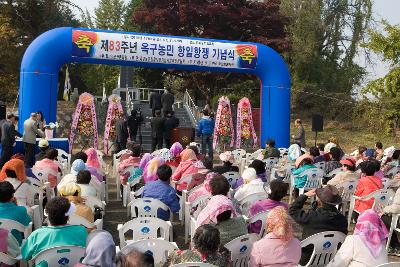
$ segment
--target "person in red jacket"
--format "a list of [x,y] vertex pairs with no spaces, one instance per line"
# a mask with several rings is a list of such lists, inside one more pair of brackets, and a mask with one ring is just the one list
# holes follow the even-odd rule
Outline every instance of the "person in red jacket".
[[[376,167],[373,161],[368,160],[360,163],[361,170],[364,175],[359,181],[354,195],[359,197],[363,197],[383,188],[383,185],[381,179],[373,175],[376,171]],[[359,200],[356,200],[354,209],[356,213],[352,213],[354,217],[357,218],[359,214],[363,213],[364,211],[372,208],[374,201],[373,197],[371,199],[363,201]]]

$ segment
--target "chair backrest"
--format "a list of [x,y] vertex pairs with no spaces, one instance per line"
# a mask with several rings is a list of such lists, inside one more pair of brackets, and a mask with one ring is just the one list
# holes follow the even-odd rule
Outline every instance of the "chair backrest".
[[285,165],[285,176],[283,182],[288,183],[290,183],[291,179],[291,177],[292,173],[295,168],[295,163],[292,163],[290,162]]
[[[124,176],[126,173],[127,175],[128,171],[131,176],[137,168],[138,167],[132,166],[126,167],[123,171]],[[139,183],[140,183],[140,179],[135,179],[128,184],[132,187]]]
[[400,263],[398,262],[390,262],[388,263],[381,264],[377,266],[375,267],[399,267],[400,265]]
[[311,168],[313,169],[309,169],[302,173],[302,175],[307,175],[307,180],[304,187],[304,190],[317,188],[321,186],[323,175],[324,174],[322,170],[318,168]]
[[25,232],[27,228],[22,224],[16,221],[10,219],[6,219],[0,218],[0,228],[2,228],[8,230],[10,233],[12,230],[16,230],[22,233],[26,233]]
[[58,153],[57,160],[61,165],[64,170],[69,170],[71,163],[71,155],[66,152],[65,151],[61,149],[57,149]]
[[327,232],[322,232],[311,236],[302,241],[301,242],[301,247],[303,248],[309,245],[314,245],[313,252],[309,261],[305,266],[326,266],[334,257],[338,249],[339,244],[343,244],[346,235],[341,232],[335,231],[325,231]]
[[281,158],[285,155],[287,155],[288,151],[288,149],[286,148],[278,148],[279,152],[280,152],[280,156]]
[[234,155],[235,162],[240,162],[242,158],[246,156],[246,151],[243,149],[236,149],[232,151],[233,157]]
[[40,180],[40,182],[44,184],[45,183],[49,181],[48,178],[49,174],[56,176],[57,176],[57,172],[56,172],[49,168],[45,169],[40,169],[34,166],[32,169],[33,174]]
[[3,252],[0,252],[0,265],[1,267],[3,263],[7,265],[12,265],[13,267],[15,263],[16,264],[19,260],[15,258],[14,258],[7,254]]
[[353,196],[357,186],[358,181],[355,181],[351,182],[345,182],[337,185],[335,186],[339,189],[342,188],[342,192],[341,196],[342,198],[342,202],[347,202],[351,201],[351,197]]
[[325,167],[326,163],[325,161],[321,161],[321,162],[314,163],[314,167],[315,166],[321,170],[325,173]]
[[77,246],[61,246],[48,249],[41,252],[32,260],[35,266],[43,266],[39,264],[46,265],[42,263],[47,263],[47,267],[48,266],[73,266],[81,261],[84,257],[85,252],[85,248]]
[[339,173],[342,172],[341,168],[337,168],[328,173],[323,176],[328,177],[332,178]]
[[158,218],[150,217],[143,217],[139,218],[136,218],[129,221],[124,224],[119,229],[120,247],[124,247],[126,244],[125,233],[132,230],[132,240],[136,241],[144,239],[155,239],[160,238],[164,239],[168,241],[170,238],[170,232],[172,228],[171,223]]
[[230,251],[232,264],[233,264],[233,267],[247,267],[249,262],[250,254],[253,243],[259,240],[259,236],[255,234],[247,234],[242,236],[241,236],[227,243],[224,247]]
[[279,158],[271,157],[270,158],[264,159],[263,162],[265,162],[266,166],[265,165],[266,171],[267,172],[271,172],[271,169],[277,165],[279,160]]
[[390,169],[390,170],[385,173],[385,177],[392,177],[398,173],[400,172],[400,166],[398,167],[394,167]]
[[131,202],[131,211],[132,217],[157,217],[157,211],[158,209],[162,209],[166,211],[170,211],[169,207],[159,200],[158,199],[148,198],[138,198],[140,199],[136,199]]
[[183,263],[171,265],[171,267],[217,267],[216,265],[208,264],[209,263],[197,262],[185,262],[187,263]]
[[374,198],[373,210],[374,209],[378,211],[384,210],[383,209],[383,208],[390,204],[391,204],[394,194],[393,190],[389,189],[382,189],[373,192],[364,198]]
[[160,239],[145,239],[141,240],[129,243],[129,244],[121,249],[121,253],[128,254],[131,250],[135,249],[143,253],[149,253],[153,255],[155,266],[158,264],[165,263],[169,254],[178,249],[175,243],[172,243],[166,240]]
[[383,185],[383,189],[388,189],[389,186],[391,181],[389,178],[382,178],[381,180]]
[[246,215],[248,211],[248,210],[253,203],[259,200],[262,200],[268,198],[268,194],[265,192],[257,193],[250,194],[246,196],[240,201],[240,205],[242,213]]
[[98,207],[104,210],[105,210],[106,204],[105,202],[94,196],[86,196],[84,197],[85,201],[85,205],[86,205],[92,209],[93,212],[95,209],[95,207]]
[[239,173],[238,172],[230,171],[232,172],[227,172],[223,174],[222,174],[228,181],[231,187],[235,185],[238,179],[239,180],[241,178]]
[[269,211],[268,209],[267,211],[261,212],[256,214],[248,219],[247,222],[248,225],[255,223],[258,221],[261,221],[261,227],[260,231],[259,236],[261,239],[264,235],[266,230],[265,229],[266,219],[268,215]]
[[87,220],[87,219],[75,214],[71,214],[69,217],[68,224],[73,225],[79,225],[83,226],[87,228],[93,228],[94,226],[95,225]]

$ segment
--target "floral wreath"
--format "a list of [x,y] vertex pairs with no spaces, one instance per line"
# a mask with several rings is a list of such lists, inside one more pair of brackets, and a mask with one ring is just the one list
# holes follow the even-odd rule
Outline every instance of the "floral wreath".
[[253,143],[254,148],[257,144],[258,139],[255,130],[253,121],[252,114],[251,104],[248,98],[245,97],[240,100],[238,104],[237,117],[237,129],[236,144],[236,148],[240,148],[242,144],[242,140],[245,143],[249,143],[252,137]]
[[216,148],[218,142],[222,142],[227,141],[230,143],[230,147],[233,147],[234,143],[234,131],[232,115],[230,103],[229,99],[225,96],[223,96],[219,99],[219,103],[216,115],[216,119],[214,131],[213,144],[213,148]]
[[79,100],[77,106],[73,115],[73,119],[71,127],[71,130],[69,138],[69,147],[70,153],[72,152],[73,144],[74,139],[76,134],[77,133],[83,136],[92,137],[94,142],[93,146],[96,150],[98,146],[98,137],[97,122],[95,106],[94,102],[94,98],[91,94],[87,93],[80,94]]
[[116,135],[116,131],[115,127],[116,125],[116,121],[121,118],[124,112],[121,103],[121,99],[118,95],[113,94],[108,97],[108,102],[109,102],[106,119],[106,120],[103,143],[104,143],[104,150],[105,154],[108,154],[109,150],[109,139],[113,139]]

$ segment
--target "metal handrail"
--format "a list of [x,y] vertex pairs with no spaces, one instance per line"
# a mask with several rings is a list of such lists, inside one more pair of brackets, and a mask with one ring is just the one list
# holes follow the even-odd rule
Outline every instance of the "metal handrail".
[[190,116],[190,119],[195,126],[201,117],[201,112],[199,108],[195,103],[191,97],[187,89],[184,94],[183,101],[183,103],[185,108],[188,112]]

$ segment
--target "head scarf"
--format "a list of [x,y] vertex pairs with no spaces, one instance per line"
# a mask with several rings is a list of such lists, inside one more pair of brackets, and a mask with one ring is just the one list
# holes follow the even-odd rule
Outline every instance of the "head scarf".
[[102,267],[103,266],[112,267],[116,266],[115,262],[116,254],[115,248],[115,244],[111,235],[111,234],[106,231],[101,230],[97,230],[90,233],[87,239],[87,245],[84,259],[83,259],[82,263],[88,266]]
[[184,161],[192,160],[190,161],[197,161],[197,157],[195,153],[192,149],[186,149],[182,151],[180,155],[181,155],[181,159],[182,163]]
[[281,240],[285,242],[286,242],[293,238],[293,229],[291,217],[288,214],[287,210],[282,206],[278,206],[274,208],[268,213],[268,215],[266,221],[266,229],[268,233],[272,233]]
[[180,155],[180,154],[183,150],[183,149],[182,145],[178,142],[176,142],[171,146],[170,151],[171,153],[174,158]]
[[334,143],[332,142],[331,142],[327,144],[326,144],[324,148],[324,152],[327,153],[329,153],[331,148],[336,147],[338,146]]
[[24,182],[26,179],[24,162],[22,160],[18,159],[12,159],[7,162],[6,162],[1,170],[0,175],[0,181],[2,181],[8,178],[6,174],[6,170],[13,170],[16,174],[18,180],[22,182]]
[[78,193],[77,196],[81,196],[81,189],[79,185],[73,182],[69,182],[71,183],[68,183],[61,188],[59,192],[60,194],[60,196],[64,197],[71,196],[75,196],[76,193]]
[[156,158],[151,159],[147,164],[143,172],[143,174],[142,176],[145,182],[146,183],[150,181],[154,181],[158,179],[157,175],[157,171],[158,167],[166,163],[165,162],[165,161],[160,158],[156,157]]
[[301,156],[301,150],[299,145],[297,144],[292,144],[288,149],[288,158],[290,161],[294,161],[299,157]]
[[151,154],[149,153],[145,153],[142,158],[139,164],[139,168],[144,169],[150,160],[153,158]]
[[79,159],[77,159],[72,163],[71,170],[71,174],[75,175],[76,176],[79,172],[79,171],[83,170],[87,170],[86,166],[83,160]]
[[255,169],[250,167],[246,169],[245,169],[242,174],[242,177],[245,182],[246,183],[251,181],[257,179],[257,174]]
[[233,164],[234,162],[234,156],[231,151],[227,151],[222,153],[221,153],[219,157],[222,162],[229,162]]
[[97,152],[94,148],[90,148],[85,151],[85,152],[88,157],[86,164],[88,166],[99,169],[101,166],[98,157]]
[[298,168],[302,162],[306,159],[310,159],[312,162],[314,159],[312,155],[311,157],[311,155],[307,153],[303,155],[296,159],[295,163],[295,167]]
[[358,235],[374,257],[377,257],[380,253],[382,249],[385,249],[384,245],[384,241],[388,236],[388,232],[386,226],[375,211],[370,209],[362,213],[358,218],[357,223],[355,227],[354,235]]
[[202,225],[212,223],[216,224],[217,222],[217,216],[226,211],[230,210],[232,213],[231,217],[236,217],[236,212],[232,202],[228,197],[221,195],[217,195],[212,197],[211,198],[204,209],[202,210],[198,216],[196,223],[196,228],[197,228]]
[[158,150],[152,153],[153,158],[154,157],[158,157],[162,159],[166,162],[171,160],[173,157],[169,149],[165,148]]

